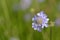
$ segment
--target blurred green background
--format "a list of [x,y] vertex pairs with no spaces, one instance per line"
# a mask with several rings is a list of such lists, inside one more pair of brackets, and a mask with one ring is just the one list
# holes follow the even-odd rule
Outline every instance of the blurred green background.
[[[58,18],[59,17],[60,19],[60,0],[0,0],[0,40],[60,40],[60,27],[55,25],[54,23],[57,17]],[[40,32],[37,31],[32,28],[32,21],[31,20],[33,16],[39,12],[41,11],[44,11],[47,15],[50,20],[49,19],[49,24],[50,26],[46,28],[45,28]]]

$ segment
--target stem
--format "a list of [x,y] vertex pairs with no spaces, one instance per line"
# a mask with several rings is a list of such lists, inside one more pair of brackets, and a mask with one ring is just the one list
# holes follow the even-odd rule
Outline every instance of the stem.
[[4,31],[7,26],[8,31],[10,28],[11,24],[9,15],[8,8],[6,2],[6,0],[0,0],[1,1],[1,5],[3,10],[3,16],[5,20],[5,25],[4,26],[6,27],[3,27]]
[[52,27],[50,27],[50,40],[52,40]]
[[50,32],[49,33],[49,28],[47,29],[48,31],[45,31],[45,30],[42,32],[43,40],[50,40],[49,34]]

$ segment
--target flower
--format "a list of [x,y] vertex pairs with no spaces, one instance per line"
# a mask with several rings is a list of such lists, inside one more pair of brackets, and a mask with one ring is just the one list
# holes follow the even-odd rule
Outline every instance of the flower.
[[24,15],[24,19],[27,23],[28,22],[32,19],[31,18],[32,15],[28,13]]
[[41,30],[41,28],[48,27],[48,25],[49,17],[48,19],[46,14],[44,14],[44,11],[39,12],[41,13],[36,13],[38,14],[33,16],[35,17],[32,18],[33,23],[32,24],[32,28],[34,28],[34,30],[42,31]]
[[45,0],[36,0],[40,3],[46,2],[45,1]]
[[60,17],[58,17],[57,19],[56,17],[55,24],[56,26],[60,26]]
[[19,4],[20,8],[20,9],[25,10],[29,8],[31,6],[32,0],[21,0]]
[[8,40],[21,40],[17,37],[12,37]]

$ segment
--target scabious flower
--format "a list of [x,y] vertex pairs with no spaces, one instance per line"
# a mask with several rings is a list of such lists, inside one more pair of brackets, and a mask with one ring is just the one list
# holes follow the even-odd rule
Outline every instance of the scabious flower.
[[21,40],[17,37],[12,37],[10,38],[8,39],[10,40]]
[[18,5],[20,5],[20,9],[25,10],[29,8],[32,2],[32,0],[20,0],[20,4]]
[[49,17],[48,19],[46,14],[44,14],[44,11],[40,11],[42,12],[36,13],[38,14],[33,16],[35,17],[32,18],[33,23],[32,24],[32,28],[34,28],[34,30],[39,30],[37,31],[41,32],[41,29],[45,27],[49,27],[48,26]]
[[60,17],[58,17],[57,19],[56,17],[55,24],[56,26],[60,26]]
[[27,22],[29,22],[31,18],[31,14],[28,13],[24,15],[24,20]]
[[45,1],[45,0],[36,0],[40,3],[46,2]]

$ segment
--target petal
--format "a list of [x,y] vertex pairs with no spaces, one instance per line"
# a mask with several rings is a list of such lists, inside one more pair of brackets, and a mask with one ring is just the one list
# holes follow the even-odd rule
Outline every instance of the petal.
[[44,16],[44,12],[42,11],[38,13],[37,12],[37,16],[42,16],[40,17]]
[[32,21],[34,21],[34,18],[32,18]]
[[48,23],[49,19],[47,18],[45,22],[46,23]]
[[49,21],[49,18],[45,19],[48,21]]
[[34,26],[31,27],[34,28]]
[[37,28],[38,25],[36,23],[32,23],[32,28]]
[[44,11],[41,11],[40,14],[42,16],[44,16]]
[[43,14],[44,12],[45,11],[41,11],[40,14]]
[[33,21],[37,20],[37,16],[34,16],[34,18],[32,18],[32,22]]
[[45,27],[48,27],[48,24],[45,24]]
[[37,13],[37,16],[40,16],[40,13]]
[[37,28],[34,28],[34,30],[37,30]]
[[42,25],[42,28],[44,28],[44,25]]
[[34,23],[32,23],[32,26],[34,26]]
[[41,32],[41,28],[36,29],[40,32]]
[[44,18],[46,19],[43,19],[43,23],[48,23],[49,19],[48,18]]

